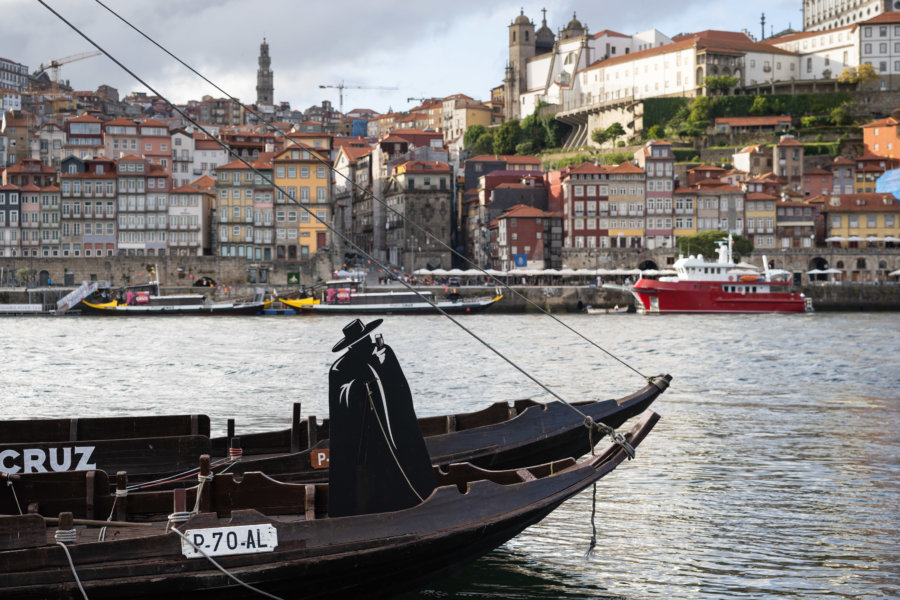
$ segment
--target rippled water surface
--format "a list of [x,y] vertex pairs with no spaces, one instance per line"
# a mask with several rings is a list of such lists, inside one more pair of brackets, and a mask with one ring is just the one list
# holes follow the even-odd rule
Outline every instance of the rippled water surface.
[[[580,494],[537,525],[458,574],[414,595],[437,598],[898,598],[900,580],[900,314],[819,314],[810,315],[700,316],[572,315],[559,318],[646,375],[671,372],[674,385],[653,406],[664,418],[638,451],[638,457],[603,479],[597,489],[598,552],[590,559],[583,557],[590,537],[591,491]],[[211,416],[216,434],[224,431],[226,418],[235,417],[239,432],[287,426],[292,402],[302,401],[304,415],[327,413],[327,371],[346,319],[322,317],[105,319],[69,318],[0,319],[2,407],[7,418],[202,412]],[[543,391],[447,319],[440,317],[387,317],[379,330],[398,355],[411,386],[420,416],[479,409],[492,401],[531,397],[550,400]],[[487,314],[459,318],[461,322],[565,399],[620,397],[644,385],[640,377],[544,316]]]

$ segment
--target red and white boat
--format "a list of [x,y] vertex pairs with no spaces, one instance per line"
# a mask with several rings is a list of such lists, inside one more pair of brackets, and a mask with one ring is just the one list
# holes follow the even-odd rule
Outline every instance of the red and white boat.
[[762,273],[757,268],[747,264],[735,264],[732,260],[732,238],[719,244],[717,262],[709,262],[702,256],[681,257],[674,264],[675,276],[662,276],[657,279],[639,278],[633,287],[627,288],[635,297],[638,313],[739,313],[788,312],[809,312],[813,310],[811,299],[802,294],[791,291],[790,272],[769,270],[764,256],[763,261],[765,266]]

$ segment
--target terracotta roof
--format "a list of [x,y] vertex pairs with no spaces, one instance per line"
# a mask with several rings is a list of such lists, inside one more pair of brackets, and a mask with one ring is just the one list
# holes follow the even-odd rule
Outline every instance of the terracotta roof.
[[67,122],[82,122],[99,123],[103,121],[86,113],[83,113],[77,117],[73,117],[67,120]]
[[40,191],[40,188],[36,186],[33,184],[28,184],[22,187],[21,186],[21,191],[28,192],[35,192]]
[[587,173],[588,174],[605,174],[610,171],[609,167],[602,165],[597,165],[591,162],[584,162],[576,166],[568,166],[561,170],[562,174],[566,175]]
[[412,160],[395,167],[395,170],[400,167],[405,167],[405,172],[410,173],[450,173],[450,168],[447,163],[439,161],[426,161]]
[[522,204],[517,204],[510,208],[499,216],[498,219],[513,218],[540,218],[554,215],[553,214],[534,207]]
[[748,146],[742,149],[735,154],[752,153],[766,153],[762,145],[751,145],[753,146]]
[[856,158],[857,162],[877,162],[884,161],[886,158],[875,154],[871,152],[866,152],[858,157]]
[[885,23],[900,23],[900,12],[892,11],[888,11],[880,14],[870,19],[857,24],[858,25],[876,24]]
[[368,155],[372,152],[372,148],[368,147],[363,148],[352,146],[343,146],[339,149],[347,156],[349,161],[355,161],[364,156]]
[[819,175],[832,176],[831,172],[824,169],[818,167],[814,167],[805,171],[804,175]]
[[778,200],[778,197],[772,195],[759,192],[750,193],[746,194],[746,200]]
[[834,166],[855,166],[856,163],[848,158],[841,156],[835,158],[831,165]]
[[760,175],[750,179],[747,183],[759,183],[770,182],[783,183],[785,182],[784,178],[776,175],[772,172],[767,172],[767,173]]
[[726,169],[713,165],[707,164],[703,164],[688,170],[688,172],[707,171],[720,171],[724,172]]
[[887,117],[861,126],[863,128],[879,127],[896,125],[900,124],[900,122],[891,117]]
[[825,210],[830,211],[869,212],[881,211],[900,212],[900,204],[892,194],[882,193],[858,193],[854,194],[844,194],[831,196],[825,203]]
[[779,146],[802,146],[802,143],[801,143],[795,139],[797,138],[789,137],[784,136],[778,141],[776,145]]
[[857,169],[857,173],[864,172],[876,172],[881,173],[885,171],[886,168],[875,165],[867,165]]
[[625,161],[625,162],[610,168],[608,172],[615,173],[619,173],[644,174],[645,170],[629,162]]
[[595,33],[592,37],[595,39],[605,36],[612,37],[631,38],[631,36],[614,31],[607,29]]

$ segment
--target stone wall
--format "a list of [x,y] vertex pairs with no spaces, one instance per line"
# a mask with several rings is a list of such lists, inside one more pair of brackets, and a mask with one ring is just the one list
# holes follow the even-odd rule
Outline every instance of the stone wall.
[[[269,262],[260,262],[237,258],[208,256],[196,257],[133,257],[129,256],[62,258],[36,258],[30,257],[0,258],[0,286],[44,283],[49,278],[52,285],[77,285],[84,281],[109,281],[113,287],[146,282],[152,278],[151,270],[158,269],[160,283],[167,288],[191,286],[193,282],[204,277],[210,278],[222,286],[250,286],[261,282],[251,282],[251,270],[267,272],[266,281],[262,283],[263,287],[286,287],[288,273],[300,272],[300,283],[306,285],[330,278],[333,269],[330,255],[322,251],[309,260],[300,262],[273,261]],[[21,269],[29,269],[33,274],[29,282],[15,280],[15,273]]]

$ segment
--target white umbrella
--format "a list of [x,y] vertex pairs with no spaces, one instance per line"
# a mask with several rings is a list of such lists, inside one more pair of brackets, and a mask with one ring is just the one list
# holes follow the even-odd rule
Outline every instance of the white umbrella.
[[463,273],[464,275],[469,276],[478,276],[483,274],[482,271],[472,268],[470,269],[466,269]]
[[900,238],[893,236],[888,236],[884,238],[885,243],[886,242],[900,242]]
[[887,275],[894,277],[895,276],[900,276],[900,269],[893,271]]
[[865,239],[859,236],[850,236],[847,240],[847,241],[854,242],[860,242],[865,241]]
[[824,274],[839,274],[843,273],[843,271],[839,269],[833,268],[829,268],[821,271]]
[[818,269],[813,269],[811,270],[806,272],[807,275],[817,275],[826,273],[822,270]]
[[416,270],[412,273],[415,275],[428,275],[432,273],[429,269],[421,268]]
[[737,264],[736,263],[735,267],[741,269],[747,269],[758,270],[759,268],[752,264],[744,262],[741,262]]
[[647,269],[642,271],[642,275],[650,276],[654,276],[659,275],[659,271],[655,269]]
[[450,273],[448,271],[440,268],[439,268],[432,271],[432,275],[439,276],[446,276]]
[[489,275],[493,277],[500,277],[508,275],[508,273],[504,271],[501,271],[493,269],[487,269],[486,272]]
[[578,275],[576,271],[572,269],[567,268],[559,271],[559,275],[566,276],[573,276]]
[[464,271],[460,269],[456,268],[453,268],[447,272],[447,275],[454,276],[459,276],[464,275]]
[[597,274],[595,270],[591,269],[583,268],[575,270],[576,275],[583,276],[592,276]]
[[823,241],[828,242],[842,242],[847,241],[847,239],[843,237],[839,236],[830,236]]

